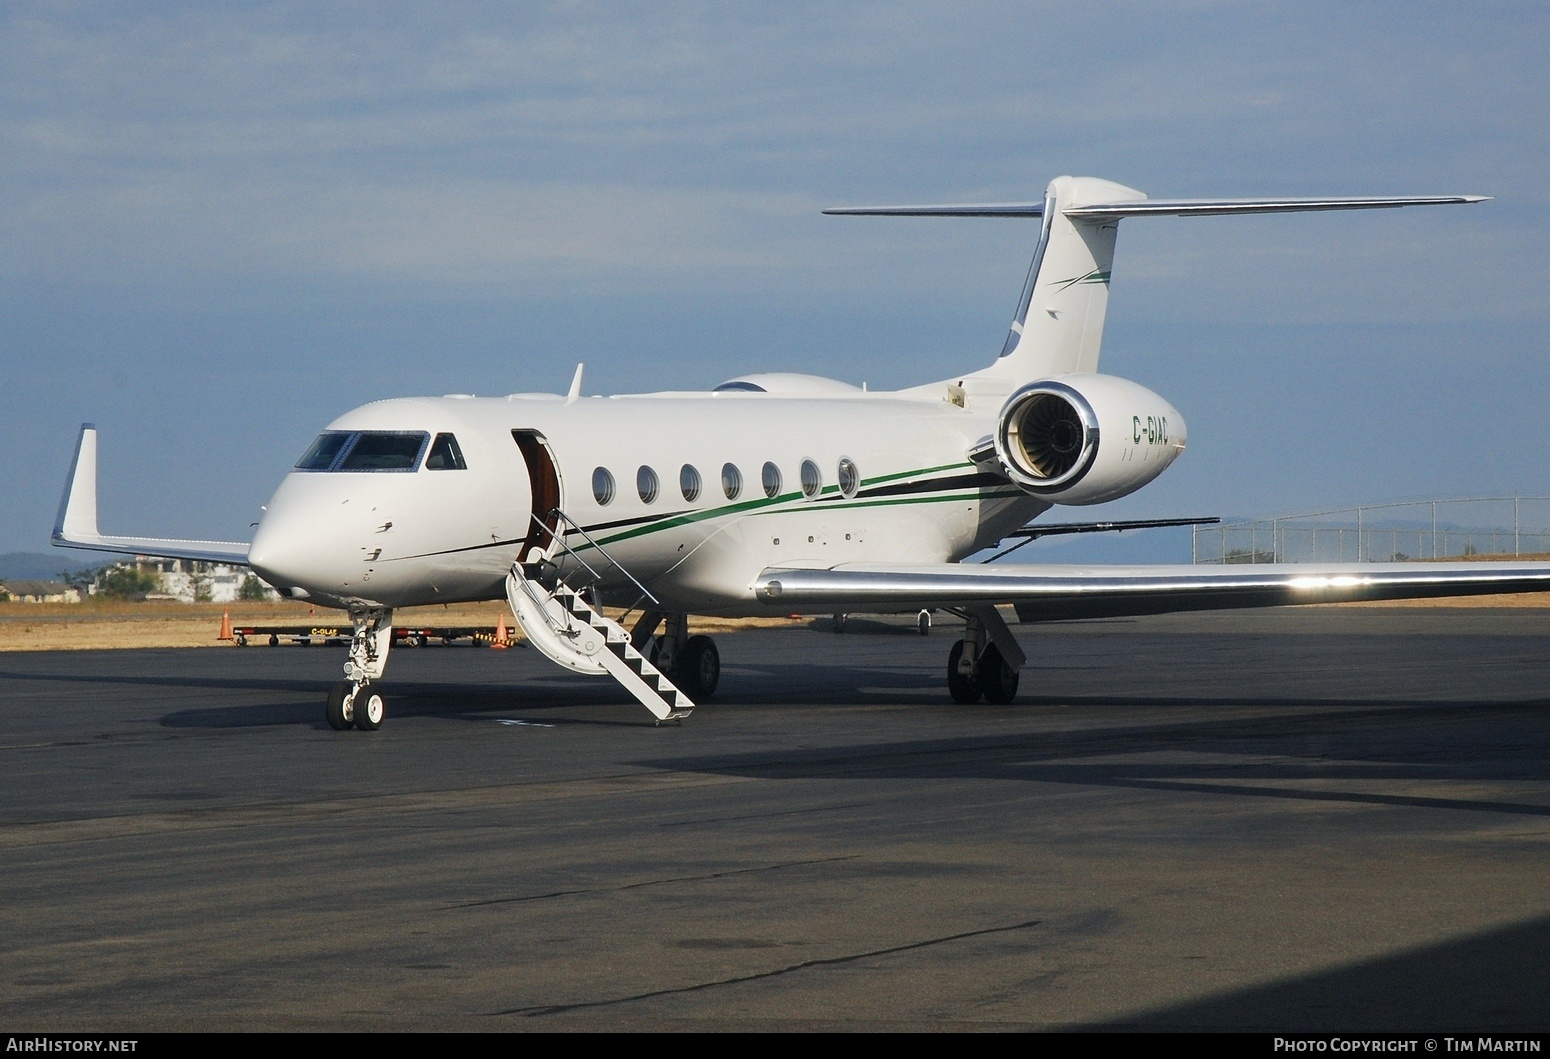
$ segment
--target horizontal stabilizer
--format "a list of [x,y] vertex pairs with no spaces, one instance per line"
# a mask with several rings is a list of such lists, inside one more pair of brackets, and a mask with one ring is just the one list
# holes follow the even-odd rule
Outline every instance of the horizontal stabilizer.
[[237,542],[190,540],[102,535],[97,529],[97,431],[93,424],[83,424],[52,534],[52,543],[56,546],[129,554],[243,565],[247,563],[249,544]]
[[1450,196],[1352,197],[1317,198],[1219,199],[1154,199],[1071,206],[1062,211],[1068,217],[1083,219],[1102,219],[1152,215],[1196,216],[1393,208],[1418,205],[1466,204],[1487,201],[1490,196]]
[[917,205],[829,208],[822,211],[826,215],[919,216],[1015,217],[1041,217],[1044,211],[1044,203],[1024,203],[965,205]]
[[1395,208],[1409,206],[1464,204],[1486,201],[1487,195],[1155,199],[1136,189],[1098,178],[1063,176],[1050,181],[1042,202],[838,207],[824,210],[824,214],[860,216],[1019,218],[1042,219],[1033,258],[997,363],[976,374],[976,378],[1010,388],[1034,378],[1097,371],[1118,225],[1123,218],[1153,215],[1200,216]]
[[[1195,216],[1392,208],[1417,205],[1465,204],[1488,201],[1491,196],[1456,195],[1452,196],[1310,197],[1190,199],[1143,199],[1068,206],[1060,210],[1068,218],[1095,220],[1154,215]],[[1046,209],[1043,202],[1025,203],[908,205],[831,208],[821,211],[827,215],[978,217],[1041,217]]]

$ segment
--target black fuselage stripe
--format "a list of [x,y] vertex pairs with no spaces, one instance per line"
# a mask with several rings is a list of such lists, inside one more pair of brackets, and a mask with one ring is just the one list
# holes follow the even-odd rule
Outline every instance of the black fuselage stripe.
[[893,484],[871,488],[864,488],[856,495],[862,499],[933,492],[968,488],[987,488],[1005,485],[1005,478],[985,471],[948,477]]
[[[996,475],[982,472],[861,489],[855,499],[868,499],[892,496],[919,494],[968,488],[987,488],[1004,484],[1004,479]],[[678,511],[629,518],[594,524],[583,527],[586,532],[593,533],[678,518],[691,512]],[[447,555],[520,544],[526,538],[519,538],[382,560],[388,562]],[[836,493],[823,499],[842,500],[846,498]]]

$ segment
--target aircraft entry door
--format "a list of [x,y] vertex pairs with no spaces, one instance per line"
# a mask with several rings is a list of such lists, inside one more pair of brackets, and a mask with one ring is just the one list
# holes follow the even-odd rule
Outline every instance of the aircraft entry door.
[[558,518],[555,512],[562,507],[561,485],[556,464],[545,439],[535,431],[513,429],[512,436],[523,456],[531,487],[531,517],[528,521],[528,532],[519,552],[521,561],[527,562],[530,551],[536,548],[546,555],[550,553],[558,527]]

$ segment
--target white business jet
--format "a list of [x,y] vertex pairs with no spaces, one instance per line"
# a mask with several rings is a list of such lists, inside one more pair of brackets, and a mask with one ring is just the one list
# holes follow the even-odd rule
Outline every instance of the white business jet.
[[[1054,505],[1095,505],[1131,494],[1160,475],[1186,447],[1185,420],[1167,400],[1135,383],[1097,371],[1117,225],[1122,218],[1358,209],[1479,202],[1480,196],[1160,200],[1103,179],[1060,177],[1037,203],[834,209],[832,214],[1041,218],[1038,242],[1004,349],[991,365],[910,389],[872,393],[833,379],[794,374],[746,374],[706,391],[583,397],[579,366],[569,393],[391,399],[364,405],[336,419],[314,441],[271,498],[251,544],[103,536],[96,518],[96,431],[84,425],[52,538],[60,546],[244,564],[286,596],[348,611],[355,630],[343,679],[327,696],[326,717],[334,728],[377,729],[385,712],[380,680],[393,640],[391,617],[397,607],[506,598],[530,644],[578,674],[612,674],[661,720],[683,717],[716,690],[721,664],[712,639],[690,633],[689,616],[947,610],[966,619],[947,661],[947,688],[958,703],[1012,701],[1026,657],[996,606],[1012,603],[1023,621],[1324,602],[1550,590],[1550,563],[1397,563],[1332,565],[1082,566],[961,564],[962,559],[1007,539]],[[604,615],[603,606],[627,608],[619,622]]]

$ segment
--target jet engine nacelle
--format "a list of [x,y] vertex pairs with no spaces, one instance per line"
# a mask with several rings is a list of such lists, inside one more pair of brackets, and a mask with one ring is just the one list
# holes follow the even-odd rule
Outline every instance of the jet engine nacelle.
[[1187,430],[1182,416],[1168,402],[1146,388],[1122,378],[1097,374],[1069,374],[1031,383],[1011,394],[1002,409],[993,439],[995,451],[1008,476],[1026,492],[1064,506],[1096,504],[1128,495],[1156,478],[1185,447]]

